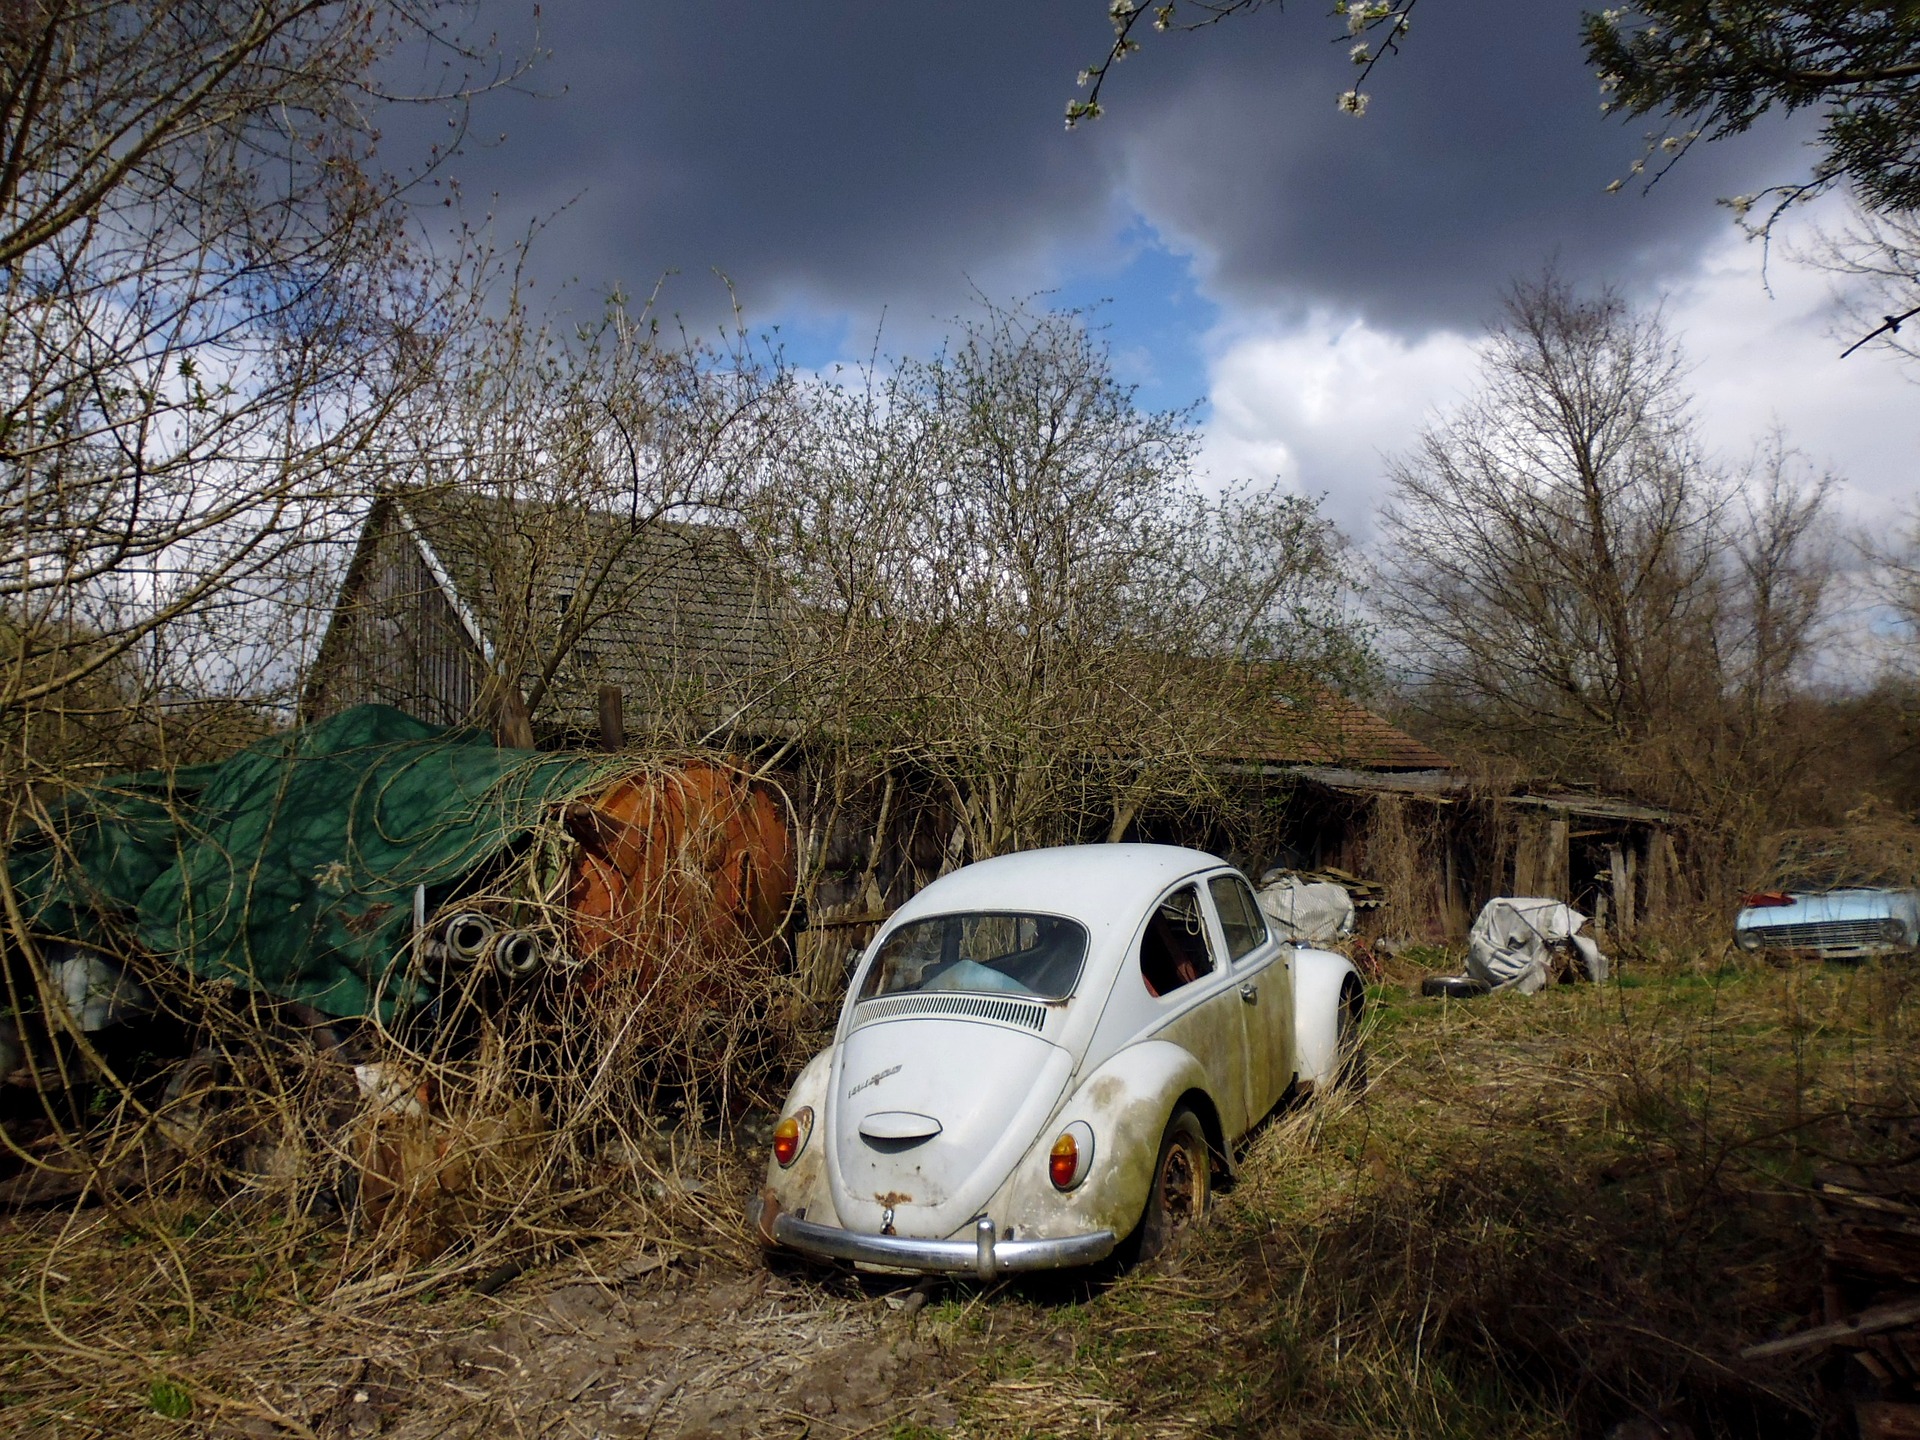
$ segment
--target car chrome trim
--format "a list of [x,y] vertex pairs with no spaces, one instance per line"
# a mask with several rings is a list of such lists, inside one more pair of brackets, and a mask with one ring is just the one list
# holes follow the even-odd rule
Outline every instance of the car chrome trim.
[[1899,925],[1897,917],[1880,917],[1802,921],[1771,925],[1757,924],[1746,927],[1762,948],[1808,948],[1849,947],[1894,949],[1905,948],[1904,934],[1890,934],[1889,920]]
[[943,1016],[956,1015],[989,1020],[1020,1026],[1038,1033],[1045,1028],[1048,1006],[1038,1002],[962,994],[909,994],[862,1000],[856,1006],[853,1018],[853,1028],[875,1021],[920,1016]]
[[944,1128],[937,1118],[915,1112],[901,1111],[883,1111],[870,1114],[859,1122],[858,1133],[865,1138],[886,1141],[923,1140],[939,1135]]
[[1051,1239],[1016,1240],[998,1237],[992,1219],[982,1216],[974,1223],[971,1238],[941,1240],[866,1234],[804,1220],[784,1212],[774,1215],[771,1230],[774,1241],[814,1257],[865,1263],[925,1273],[972,1274],[987,1282],[1001,1275],[1058,1269],[1091,1264],[1108,1256],[1118,1244],[1116,1235],[1108,1230]]

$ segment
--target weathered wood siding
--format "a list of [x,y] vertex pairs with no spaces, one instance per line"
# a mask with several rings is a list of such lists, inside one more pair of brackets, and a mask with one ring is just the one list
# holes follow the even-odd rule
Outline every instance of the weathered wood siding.
[[363,703],[385,703],[434,724],[458,724],[471,716],[478,686],[479,659],[473,643],[416,541],[388,510],[370,535],[350,574],[317,663],[307,705],[314,719]]

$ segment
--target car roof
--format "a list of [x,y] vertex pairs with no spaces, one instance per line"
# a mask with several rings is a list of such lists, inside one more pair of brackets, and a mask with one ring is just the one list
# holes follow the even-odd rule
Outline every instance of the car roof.
[[1166,887],[1187,876],[1221,868],[1226,862],[1206,852],[1180,847],[1144,844],[1092,844],[1023,851],[972,864],[934,881],[899,909],[894,920],[971,910],[1030,911],[1073,916],[1095,928],[1136,915]]

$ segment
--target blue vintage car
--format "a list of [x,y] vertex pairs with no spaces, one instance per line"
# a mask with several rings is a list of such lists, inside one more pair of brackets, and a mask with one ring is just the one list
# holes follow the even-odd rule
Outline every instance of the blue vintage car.
[[1736,917],[1734,935],[1737,946],[1746,951],[1796,951],[1827,959],[1855,959],[1912,951],[1920,944],[1920,892],[1910,889],[1872,888],[1842,888],[1819,892],[1777,892],[1746,897],[1748,903]]

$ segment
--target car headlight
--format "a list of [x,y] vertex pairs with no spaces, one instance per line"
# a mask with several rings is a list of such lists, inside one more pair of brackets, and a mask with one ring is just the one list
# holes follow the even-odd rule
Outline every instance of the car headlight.
[[1744,950],[1754,950],[1760,947],[1761,940],[1757,931],[1751,928],[1743,927],[1736,929],[1734,933],[1735,943]]
[[796,1111],[780,1120],[774,1130],[772,1148],[774,1158],[782,1169],[790,1168],[805,1148],[813,1128],[814,1113],[811,1107],[803,1106]]
[[1904,941],[1907,937],[1906,923],[1897,917],[1889,917],[1881,922],[1882,935],[1887,939],[1894,941]]

